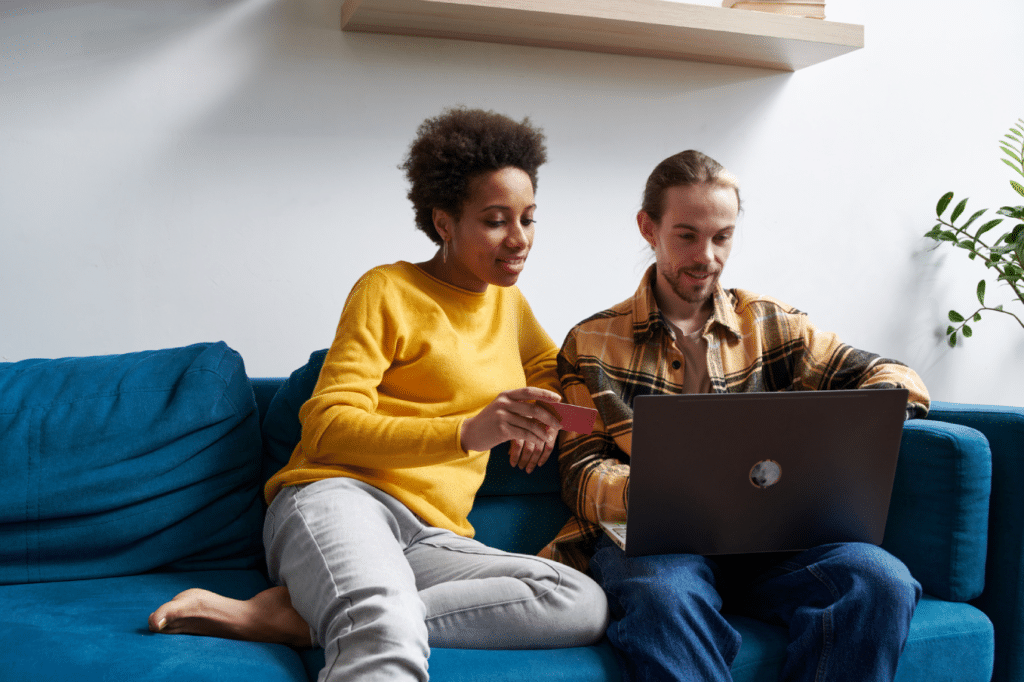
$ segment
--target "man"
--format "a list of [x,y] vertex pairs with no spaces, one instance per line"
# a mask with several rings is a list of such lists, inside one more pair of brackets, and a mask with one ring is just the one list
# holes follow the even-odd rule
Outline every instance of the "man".
[[[698,152],[686,151],[666,159],[650,174],[637,222],[656,258],[633,297],[578,324],[567,336],[557,362],[567,401],[599,409],[596,427],[589,436],[562,432],[560,450],[563,496],[576,515],[542,554],[589,570],[607,592],[614,619],[607,634],[621,654],[628,680],[731,680],[730,668],[740,646],[740,636],[721,615],[722,608],[788,627],[791,641],[781,678],[787,680],[892,680],[922,588],[899,560],[874,545],[851,543],[821,546],[800,553],[707,557],[683,554],[629,558],[599,531],[597,520],[623,521],[627,511],[633,399],[636,395],[900,387],[909,389],[908,418],[926,415],[929,398],[920,378],[907,366],[844,345],[833,334],[816,329],[802,313],[775,300],[736,289],[724,290],[718,281],[730,254],[740,204],[738,182],[719,163]],[[687,429],[759,428],[753,424],[698,424],[682,426],[679,439],[685,443]],[[715,456],[713,452],[694,452],[693,457]]]

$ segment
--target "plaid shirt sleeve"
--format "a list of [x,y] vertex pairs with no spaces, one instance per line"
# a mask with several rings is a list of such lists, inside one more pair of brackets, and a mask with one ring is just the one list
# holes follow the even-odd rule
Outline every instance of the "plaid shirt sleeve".
[[630,368],[638,357],[632,336],[632,318],[628,311],[609,309],[583,322],[570,331],[558,356],[558,371],[567,403],[598,409],[598,414],[593,431],[586,435],[562,431],[559,435],[559,461],[563,499],[574,514],[555,539],[541,551],[542,555],[585,571],[595,541],[604,533],[597,524],[600,520],[625,521],[628,505],[629,458],[632,430],[632,410],[623,397],[631,394],[633,372]]
[[740,290],[731,290],[735,300],[734,334],[725,337],[720,348],[720,386],[715,389],[731,392],[881,388],[905,388],[909,390],[907,418],[924,417],[929,409],[929,394],[918,374],[901,362],[857,349],[840,341],[835,334],[816,328],[803,313],[774,299]]

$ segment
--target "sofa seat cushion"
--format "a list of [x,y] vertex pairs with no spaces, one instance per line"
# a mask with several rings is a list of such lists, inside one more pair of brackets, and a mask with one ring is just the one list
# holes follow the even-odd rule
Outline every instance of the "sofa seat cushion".
[[912,621],[908,640],[897,671],[896,682],[987,682],[991,681],[994,662],[994,627],[988,617],[976,607],[964,603],[948,602],[926,595],[922,599]]
[[[926,594],[920,602],[912,620],[907,642],[897,670],[896,682],[989,682],[992,674],[994,650],[994,631],[991,622],[980,610],[967,604],[946,602]],[[743,617],[728,615],[727,620],[742,634],[743,642],[732,668],[734,682],[766,682],[779,679],[785,659],[788,637],[784,629]]]
[[[608,642],[604,641],[595,646],[538,650],[508,650],[432,649],[429,661],[430,682],[523,682],[528,679],[549,682],[619,682],[621,678],[616,654]],[[325,661],[322,649],[299,650],[306,667],[309,682],[314,682]]]
[[[898,668],[896,682],[988,682],[992,676],[994,635],[991,622],[981,611],[967,604],[945,602],[925,594],[913,618],[907,644]],[[488,651],[453,649],[433,649],[430,658],[431,682],[472,682],[479,679],[494,682],[520,682],[527,679],[557,680],[561,682],[616,681],[621,679],[615,652],[606,640],[596,646],[562,649],[527,651]],[[788,637],[785,629],[745,617],[727,614],[726,618],[741,634],[743,643],[732,667],[733,682],[773,682],[779,678],[785,660]],[[307,668],[308,679],[312,682],[324,664],[324,653],[319,649],[300,652]]]
[[250,568],[262,560],[261,531],[263,514],[259,494],[261,442],[255,402],[241,357],[221,341],[178,348],[110,356],[35,360],[0,364],[0,469],[3,473],[5,494],[0,498],[0,584],[72,580],[135,574],[170,565],[180,568]]
[[183,635],[159,635],[148,632],[147,617],[158,606],[189,587],[201,587],[236,598],[247,598],[268,587],[264,576],[253,569],[194,572],[162,573],[103,579],[0,586],[0,649],[18,652],[16,656],[5,656],[0,677],[7,682],[134,680],[142,682],[254,682],[304,682],[306,678],[302,663],[296,652],[289,647]]

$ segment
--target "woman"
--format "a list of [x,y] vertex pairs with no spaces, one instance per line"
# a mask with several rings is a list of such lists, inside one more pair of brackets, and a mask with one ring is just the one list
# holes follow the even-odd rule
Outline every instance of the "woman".
[[546,158],[541,131],[489,111],[455,109],[422,123],[404,165],[418,225],[440,248],[431,260],[416,264],[400,262],[370,270],[353,287],[312,397],[301,409],[302,437],[287,466],[268,481],[264,540],[271,579],[279,585],[243,603],[194,589],[180,595],[150,616],[151,629],[161,632],[184,632],[324,647],[326,663],[319,680],[426,680],[429,646],[468,648],[541,648],[588,645],[603,636],[608,617],[605,594],[584,573],[537,557],[507,554],[475,542],[467,516],[484,475],[489,449],[511,439],[511,464],[530,472],[549,457],[558,429],[558,419],[534,401],[559,401],[555,348],[515,286],[533,243],[536,171]]

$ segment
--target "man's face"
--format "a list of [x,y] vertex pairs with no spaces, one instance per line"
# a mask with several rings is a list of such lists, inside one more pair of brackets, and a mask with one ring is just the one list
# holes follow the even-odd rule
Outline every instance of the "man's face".
[[638,216],[641,233],[655,251],[658,279],[657,288],[689,304],[703,305],[713,295],[721,273],[730,254],[738,212],[738,201],[735,190],[729,187],[706,183],[697,185],[671,187],[665,192],[662,219],[657,223],[642,210]]

